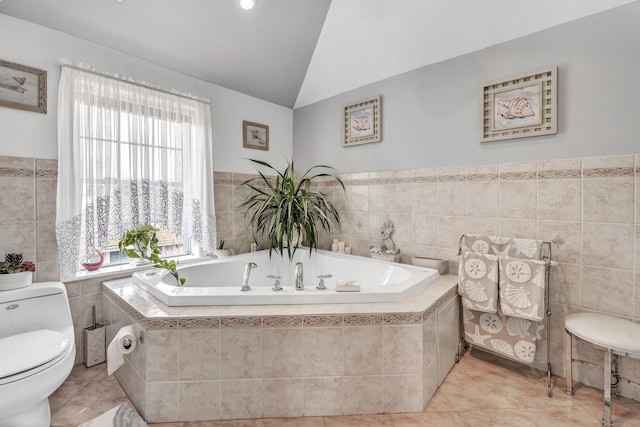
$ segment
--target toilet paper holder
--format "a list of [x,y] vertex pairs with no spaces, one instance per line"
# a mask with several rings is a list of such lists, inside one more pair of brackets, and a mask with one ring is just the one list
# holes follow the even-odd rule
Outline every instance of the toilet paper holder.
[[144,344],[144,332],[140,330],[138,338],[136,338],[132,340],[128,338],[125,338],[122,342],[123,347],[128,350],[132,346],[134,341],[139,341],[140,344]]

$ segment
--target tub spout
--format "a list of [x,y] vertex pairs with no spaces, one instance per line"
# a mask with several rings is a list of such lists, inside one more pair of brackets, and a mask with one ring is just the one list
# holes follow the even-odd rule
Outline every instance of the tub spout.
[[245,265],[242,289],[240,290],[244,292],[252,290],[251,289],[249,285],[249,280],[250,274],[252,269],[257,267],[257,264],[253,263],[254,262],[250,262]]
[[304,290],[303,279],[303,265],[301,262],[297,262],[295,266],[295,289],[298,290]]

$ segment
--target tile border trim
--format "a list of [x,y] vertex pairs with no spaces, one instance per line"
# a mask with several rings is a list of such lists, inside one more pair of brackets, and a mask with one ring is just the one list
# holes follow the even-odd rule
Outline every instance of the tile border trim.
[[135,321],[139,322],[148,330],[159,330],[176,329],[180,330],[197,329],[244,328],[292,328],[362,326],[407,325],[420,325],[424,319],[434,313],[452,298],[457,295],[457,287],[453,288],[422,312],[357,314],[269,316],[192,317],[186,318],[147,318],[126,302],[122,296],[103,285],[103,293],[109,300],[119,307]]

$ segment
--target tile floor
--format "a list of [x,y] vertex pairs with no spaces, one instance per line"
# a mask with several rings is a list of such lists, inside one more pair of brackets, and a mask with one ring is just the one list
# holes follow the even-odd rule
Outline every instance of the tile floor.
[[[545,378],[529,368],[494,357],[480,351],[474,351],[463,356],[459,364],[455,365],[447,378],[423,413],[393,414],[296,418],[150,424],[150,427],[303,427],[382,426],[401,427],[424,426],[497,426],[513,427],[537,426],[552,427],[562,426],[581,427],[600,426],[602,415],[602,392],[589,387],[577,385],[575,397],[570,397],[564,393],[565,382],[563,378],[554,378],[553,398],[547,398]],[[62,386],[51,396],[52,426],[76,426],[124,402],[131,404],[117,382],[106,374],[105,363],[88,369],[81,365],[75,368]],[[613,402],[613,420],[615,426],[640,426],[640,402],[622,398]]]

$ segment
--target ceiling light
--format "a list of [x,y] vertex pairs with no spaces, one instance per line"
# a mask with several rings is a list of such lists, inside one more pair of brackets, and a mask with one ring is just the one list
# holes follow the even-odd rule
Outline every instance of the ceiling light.
[[240,0],[240,5],[243,9],[248,10],[254,8],[255,4],[256,4],[256,0]]

